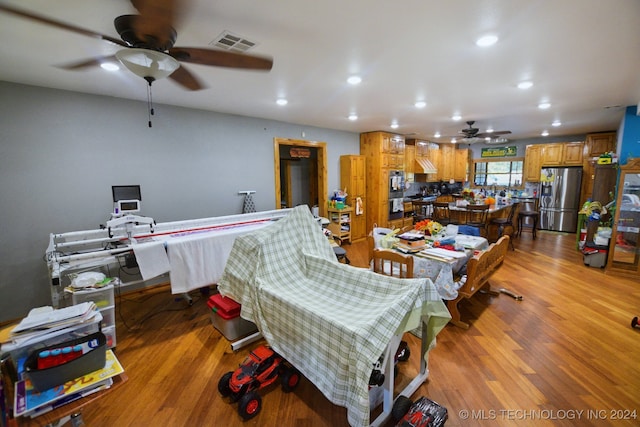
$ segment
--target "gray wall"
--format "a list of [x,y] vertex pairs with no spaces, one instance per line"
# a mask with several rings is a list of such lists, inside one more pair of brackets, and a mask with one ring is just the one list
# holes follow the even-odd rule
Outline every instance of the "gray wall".
[[303,131],[307,140],[327,142],[329,191],[339,188],[339,156],[359,153],[359,134],[295,125],[279,122],[155,104],[153,128],[147,128],[147,108],[145,103],[43,88],[0,82],[0,322],[23,317],[33,307],[51,304],[47,269],[43,257],[48,241],[49,234],[96,228],[107,220],[112,209],[111,185],[140,184],[142,189],[142,213],[160,222],[241,213],[243,198],[236,193],[240,190],[255,190],[254,198],[257,210],[275,209],[273,137],[300,139]]

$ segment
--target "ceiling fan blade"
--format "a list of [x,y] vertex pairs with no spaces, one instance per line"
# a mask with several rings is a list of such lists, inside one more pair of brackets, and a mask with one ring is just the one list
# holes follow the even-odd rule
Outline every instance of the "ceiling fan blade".
[[272,67],[273,63],[272,58],[225,51],[201,48],[180,47],[169,49],[168,53],[176,59],[180,61],[204,65],[217,66],[234,68],[270,71]]
[[483,138],[488,137],[493,137],[501,135],[511,134],[511,131],[495,131],[488,133],[490,132],[480,133],[475,136],[478,137]]
[[122,41],[122,40],[76,26],[39,15],[26,11],[14,8],[10,6],[0,4],[0,10],[20,17],[30,19],[43,24],[49,25],[54,27],[90,37],[97,38],[122,46],[127,47],[127,44]]
[[189,71],[184,67],[186,66],[182,65],[168,77],[185,88],[193,91],[198,90],[204,89],[206,86]]
[[117,63],[119,62],[114,54],[110,56],[106,56],[88,59],[86,60],[70,63],[59,65],[56,67],[68,70],[77,70],[94,66],[99,66],[105,62],[112,62]]

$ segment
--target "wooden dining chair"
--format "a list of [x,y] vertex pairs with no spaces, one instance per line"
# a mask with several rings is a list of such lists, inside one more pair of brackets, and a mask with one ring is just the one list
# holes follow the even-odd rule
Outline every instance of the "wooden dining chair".
[[488,211],[491,205],[485,204],[470,204],[466,206],[466,216],[465,225],[478,228],[481,236],[487,236],[487,223]]
[[495,218],[491,219],[491,225],[494,225],[498,227],[498,240],[505,234],[510,236],[509,242],[512,250],[515,250],[513,243],[514,233],[515,235],[516,228],[514,224],[514,217],[516,213],[519,209],[519,202],[514,202],[510,207],[510,209],[505,217]]
[[444,226],[445,226],[451,223],[451,218],[449,208],[449,202],[433,202],[433,219]]
[[373,252],[373,271],[377,273],[389,276],[403,278],[413,278],[413,257],[407,254],[403,254],[392,250],[375,248]]

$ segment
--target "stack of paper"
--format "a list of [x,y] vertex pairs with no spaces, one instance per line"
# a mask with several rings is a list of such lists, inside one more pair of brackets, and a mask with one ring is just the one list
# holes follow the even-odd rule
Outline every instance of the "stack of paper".
[[466,257],[466,254],[463,252],[454,251],[446,249],[438,248],[432,248],[428,249],[425,249],[420,252],[420,254],[432,258],[439,259],[447,261],[451,261],[455,259],[462,258]]
[[52,332],[76,325],[80,325],[86,322],[93,321],[94,317],[99,314],[93,302],[85,302],[76,305],[60,309],[54,309],[51,307],[41,307],[33,310],[14,328],[10,330],[9,334],[0,336],[0,342],[3,344],[9,343],[18,344],[24,343],[36,338],[44,336]]

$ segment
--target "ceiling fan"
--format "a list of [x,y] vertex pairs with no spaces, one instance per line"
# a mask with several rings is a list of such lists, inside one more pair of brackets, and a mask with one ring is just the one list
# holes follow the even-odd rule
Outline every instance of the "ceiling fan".
[[204,89],[205,85],[181,63],[188,63],[242,69],[269,71],[274,63],[271,58],[221,50],[192,47],[173,47],[178,35],[172,25],[183,8],[182,0],[129,0],[139,13],[135,15],[123,15],[115,18],[114,25],[120,39],[89,30],[70,24],[6,5],[0,4],[1,11],[89,37],[98,38],[124,48],[110,56],[101,56],[62,66],[63,69],[75,70],[98,65],[104,62],[118,60],[131,71],[151,83],[157,79],[167,77],[188,90]]
[[485,132],[481,133],[478,128],[474,128],[475,121],[467,121],[468,128],[465,128],[459,131],[459,134],[462,135],[462,142],[469,144],[481,141],[484,141],[488,143],[495,143],[494,140],[499,143],[506,142],[506,138],[495,138],[501,135],[511,134],[511,131],[497,131]]

